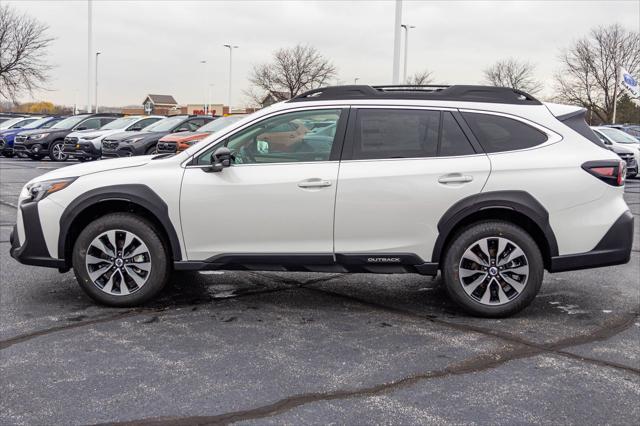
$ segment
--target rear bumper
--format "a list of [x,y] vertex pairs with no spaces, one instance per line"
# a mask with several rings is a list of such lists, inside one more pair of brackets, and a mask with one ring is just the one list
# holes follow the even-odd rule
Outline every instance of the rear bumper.
[[552,257],[549,272],[559,272],[592,268],[623,264],[628,263],[630,259],[633,241],[634,219],[631,212],[627,210],[615,222],[593,250],[583,253]]
[[64,260],[50,257],[44,238],[39,217],[37,202],[31,202],[29,203],[22,203],[20,207],[24,225],[25,236],[25,240],[21,246],[18,237],[17,225],[15,225],[10,236],[10,245],[11,243],[10,255],[20,263],[28,265],[57,268],[61,270],[67,270],[68,268]]

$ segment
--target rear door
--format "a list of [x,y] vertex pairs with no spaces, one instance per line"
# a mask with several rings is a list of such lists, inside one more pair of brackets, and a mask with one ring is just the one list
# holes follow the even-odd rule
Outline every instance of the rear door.
[[447,209],[460,200],[481,191],[490,173],[490,162],[475,141],[471,142],[467,136],[469,132],[457,111],[420,108],[380,107],[359,107],[352,110],[339,172],[335,219],[335,255],[346,255],[358,263],[370,263],[390,258],[394,263],[419,263],[416,256],[425,262],[431,261],[432,250],[438,234],[437,224]]

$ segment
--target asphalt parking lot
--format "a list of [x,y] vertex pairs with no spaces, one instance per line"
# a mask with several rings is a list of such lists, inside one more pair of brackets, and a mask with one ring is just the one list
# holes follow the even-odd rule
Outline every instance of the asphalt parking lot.
[[134,424],[363,424],[467,423],[640,424],[640,240],[639,236],[640,180],[628,181],[625,197],[637,220],[631,263],[615,267],[547,275],[540,294],[530,307],[514,317],[498,321],[465,316],[448,301],[438,279],[411,275],[355,275],[288,273],[216,272],[176,275],[160,300],[144,308],[123,310],[96,306],[79,288],[72,273],[20,265],[9,257],[9,234],[15,221],[18,192],[25,182],[61,164],[17,159],[0,159],[0,358],[2,389],[0,396],[0,424],[74,424],[130,422]]

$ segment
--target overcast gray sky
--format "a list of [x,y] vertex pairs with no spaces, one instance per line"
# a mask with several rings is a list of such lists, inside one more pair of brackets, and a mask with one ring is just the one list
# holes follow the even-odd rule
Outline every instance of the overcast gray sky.
[[[234,104],[242,106],[244,97],[242,93],[249,85],[247,77],[253,64],[268,61],[272,50],[301,43],[313,45],[338,67],[338,80],[349,84],[358,76],[361,84],[382,84],[391,82],[393,49],[394,1],[93,1],[94,48],[100,51],[100,105],[116,106],[141,103],[147,93],[172,94],[182,104],[204,102],[206,97],[202,60],[208,60],[210,82],[214,84],[212,100],[216,104],[226,101],[228,74],[228,50],[221,45],[231,42],[241,47],[234,52]],[[498,59],[512,57],[537,64],[537,77],[546,83],[544,93],[549,94],[552,88],[552,77],[557,68],[559,50],[585,34],[594,26],[619,23],[632,30],[640,31],[640,0],[617,1],[403,1],[403,22],[418,27],[410,31],[408,74],[424,69],[432,70],[438,83],[480,83],[483,69]],[[55,37],[48,57],[55,67],[51,74],[50,91],[35,93],[35,99],[70,105],[77,99],[79,105],[86,103],[87,1],[3,1],[49,25],[51,36]]]

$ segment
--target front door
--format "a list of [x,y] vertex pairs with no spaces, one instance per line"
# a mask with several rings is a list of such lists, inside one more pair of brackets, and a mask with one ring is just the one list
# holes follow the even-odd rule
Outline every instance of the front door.
[[[333,120],[340,129],[348,110],[334,109],[318,109],[285,113],[267,118],[243,128],[199,155],[185,171],[181,194],[181,219],[188,260],[213,260],[217,257],[232,255],[274,255],[301,254],[333,256],[333,220],[336,187],[339,165],[338,159],[342,138],[332,136],[319,141],[310,132],[306,140],[303,136],[295,147],[288,146],[284,151],[277,145],[271,145],[265,136],[286,124]],[[211,155],[219,146],[227,146],[235,156],[233,164],[219,172],[207,172],[205,168],[210,162]]]

